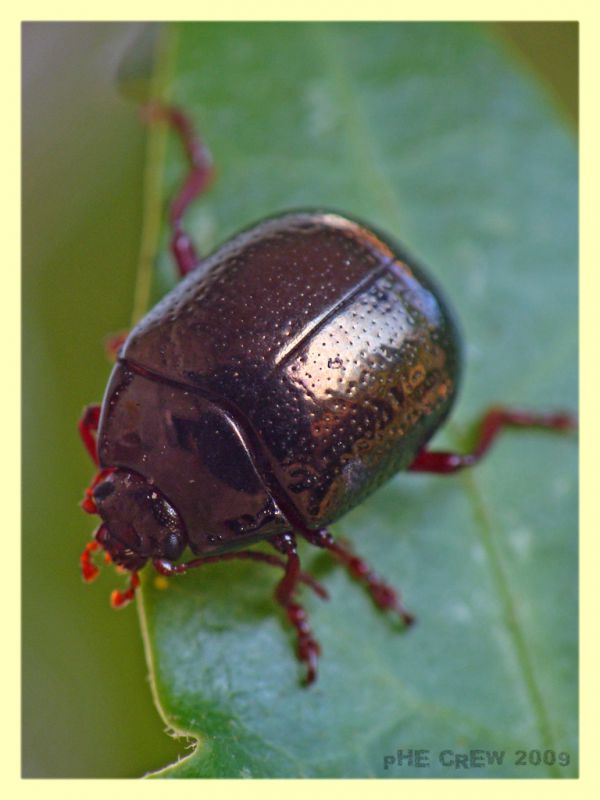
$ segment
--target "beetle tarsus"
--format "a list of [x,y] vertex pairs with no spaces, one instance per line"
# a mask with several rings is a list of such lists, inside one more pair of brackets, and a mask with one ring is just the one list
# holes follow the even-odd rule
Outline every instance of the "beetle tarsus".
[[313,636],[308,621],[308,615],[304,608],[293,600],[301,574],[299,557],[297,551],[295,537],[290,532],[272,537],[270,541],[276,549],[287,557],[284,576],[276,587],[275,596],[278,603],[283,607],[290,622],[296,631],[297,639],[297,655],[300,661],[306,665],[305,685],[309,685],[315,681],[317,674],[317,664],[321,646]]
[[489,410],[484,414],[479,423],[477,440],[472,451],[463,455],[445,451],[429,451],[422,449],[408,469],[414,472],[425,472],[439,474],[450,474],[475,464],[485,455],[498,435],[504,428],[513,427],[536,428],[561,432],[577,430],[577,419],[573,415],[563,412],[543,414],[497,407]]
[[313,637],[309,626],[305,609],[299,604],[293,602],[289,602],[284,605],[288,619],[297,632],[298,643],[297,646],[297,655],[299,660],[305,664],[307,669],[304,681],[305,685],[309,685],[316,681],[318,657],[320,654],[320,645]]
[[383,610],[390,610],[398,614],[406,626],[411,626],[416,618],[403,606],[398,592],[379,577],[366,561],[354,553],[346,542],[337,541],[327,529],[312,530],[306,529],[301,531],[302,535],[313,545],[326,549],[347,568],[351,575],[365,585],[376,605]]

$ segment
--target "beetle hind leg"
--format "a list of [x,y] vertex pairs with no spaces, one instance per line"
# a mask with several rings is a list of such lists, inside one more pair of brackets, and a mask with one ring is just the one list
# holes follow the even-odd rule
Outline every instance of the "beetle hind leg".
[[161,120],[167,122],[179,135],[189,163],[189,171],[178,193],[172,202],[170,210],[171,240],[171,251],[178,267],[179,273],[183,277],[196,268],[200,262],[193,243],[183,227],[182,221],[185,211],[194,199],[205,191],[211,182],[214,172],[210,153],[195,130],[189,117],[177,108],[152,102],[144,108],[144,116],[149,121]]
[[442,451],[421,450],[408,469],[414,472],[426,472],[440,474],[451,474],[467,467],[475,465],[487,452],[500,432],[505,428],[516,427],[535,429],[536,428],[559,432],[576,431],[577,423],[575,416],[564,412],[553,413],[537,413],[499,407],[490,409],[480,420],[477,439],[471,452],[464,454]]
[[398,591],[385,582],[370,566],[367,562],[351,550],[348,544],[335,539],[327,529],[312,530],[304,529],[300,532],[311,544],[327,550],[341,563],[342,563],[353,577],[365,585],[375,603],[380,609],[392,611],[399,615],[406,626],[411,625],[414,621],[414,617],[403,605]]

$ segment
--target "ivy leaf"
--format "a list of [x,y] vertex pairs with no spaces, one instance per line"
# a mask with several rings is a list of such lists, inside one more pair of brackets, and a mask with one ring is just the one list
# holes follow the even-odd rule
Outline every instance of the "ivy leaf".
[[[302,548],[303,567],[317,575],[332,595],[329,604],[303,593],[313,628],[323,647],[318,683],[302,688],[293,635],[271,597],[278,576],[269,567],[251,562],[218,564],[166,582],[146,570],[139,602],[156,701],[167,725],[196,744],[191,755],[155,774],[162,777],[567,777],[577,775],[577,455],[575,437],[508,431],[480,467],[452,477],[400,474],[333,527],[392,582],[398,585],[419,623],[402,633],[325,554]],[[491,404],[547,409],[576,408],[577,166],[574,141],[546,97],[482,27],[463,24],[184,24],[170,30],[159,83],[170,100],[188,111],[212,150],[219,176],[213,190],[189,211],[188,227],[204,254],[241,228],[271,214],[298,207],[332,207],[364,219],[403,242],[430,269],[456,309],[465,337],[465,381],[451,421],[434,439],[436,447],[468,448],[478,415]],[[179,143],[171,136],[165,159],[156,158],[154,204],[166,205],[186,170]],[[155,298],[175,282],[164,225],[154,281]],[[471,769],[454,756],[480,750]]]

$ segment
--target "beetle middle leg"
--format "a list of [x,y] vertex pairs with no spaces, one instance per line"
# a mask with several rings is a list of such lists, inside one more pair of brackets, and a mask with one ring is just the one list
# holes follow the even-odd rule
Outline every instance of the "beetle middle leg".
[[275,593],[276,600],[285,608],[288,618],[296,630],[298,638],[298,656],[307,666],[306,684],[312,683],[316,677],[316,669],[317,657],[320,651],[318,643],[312,636],[308,623],[305,610],[292,599],[299,583],[305,583],[323,599],[328,599],[328,594],[324,587],[311,576],[301,570],[294,537],[290,534],[283,534],[270,539],[271,544],[280,552],[287,557],[285,560],[274,555],[258,551],[246,550],[236,551],[209,556],[200,557],[181,564],[174,564],[164,559],[155,559],[152,564],[159,573],[168,577],[178,574],[184,574],[191,569],[222,561],[238,559],[258,561],[285,569],[284,576],[277,586]]
[[577,426],[576,418],[567,413],[543,414],[517,410],[511,410],[500,407],[491,409],[480,419],[478,436],[472,451],[465,454],[443,451],[430,451],[423,449],[408,468],[409,471],[442,474],[450,474],[475,464],[484,456],[498,435],[504,428],[513,427],[536,428],[564,432],[575,430]]
[[305,682],[308,686],[316,679],[317,671],[317,662],[320,651],[320,645],[312,634],[305,609],[295,601],[294,597],[301,574],[299,558],[294,535],[290,533],[276,535],[270,539],[271,544],[283,554],[287,556],[285,574],[276,588],[275,595],[277,601],[285,609],[288,619],[296,630],[298,646],[297,653],[298,657],[307,667]]
[[414,617],[405,608],[402,603],[398,592],[379,577],[366,561],[352,551],[348,545],[335,539],[327,529],[311,530],[307,528],[301,530],[302,535],[313,545],[326,549],[347,568],[351,575],[364,584],[369,591],[374,601],[379,608],[396,612],[407,626],[414,622]]

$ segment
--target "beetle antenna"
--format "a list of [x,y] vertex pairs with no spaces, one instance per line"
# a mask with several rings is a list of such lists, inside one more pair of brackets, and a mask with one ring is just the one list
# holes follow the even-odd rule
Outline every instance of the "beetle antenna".
[[93,539],[87,543],[80,557],[80,563],[83,579],[86,583],[93,581],[99,573],[99,567],[93,562],[92,557],[93,553],[97,551],[102,547],[98,538],[105,525],[100,525],[93,535]]

